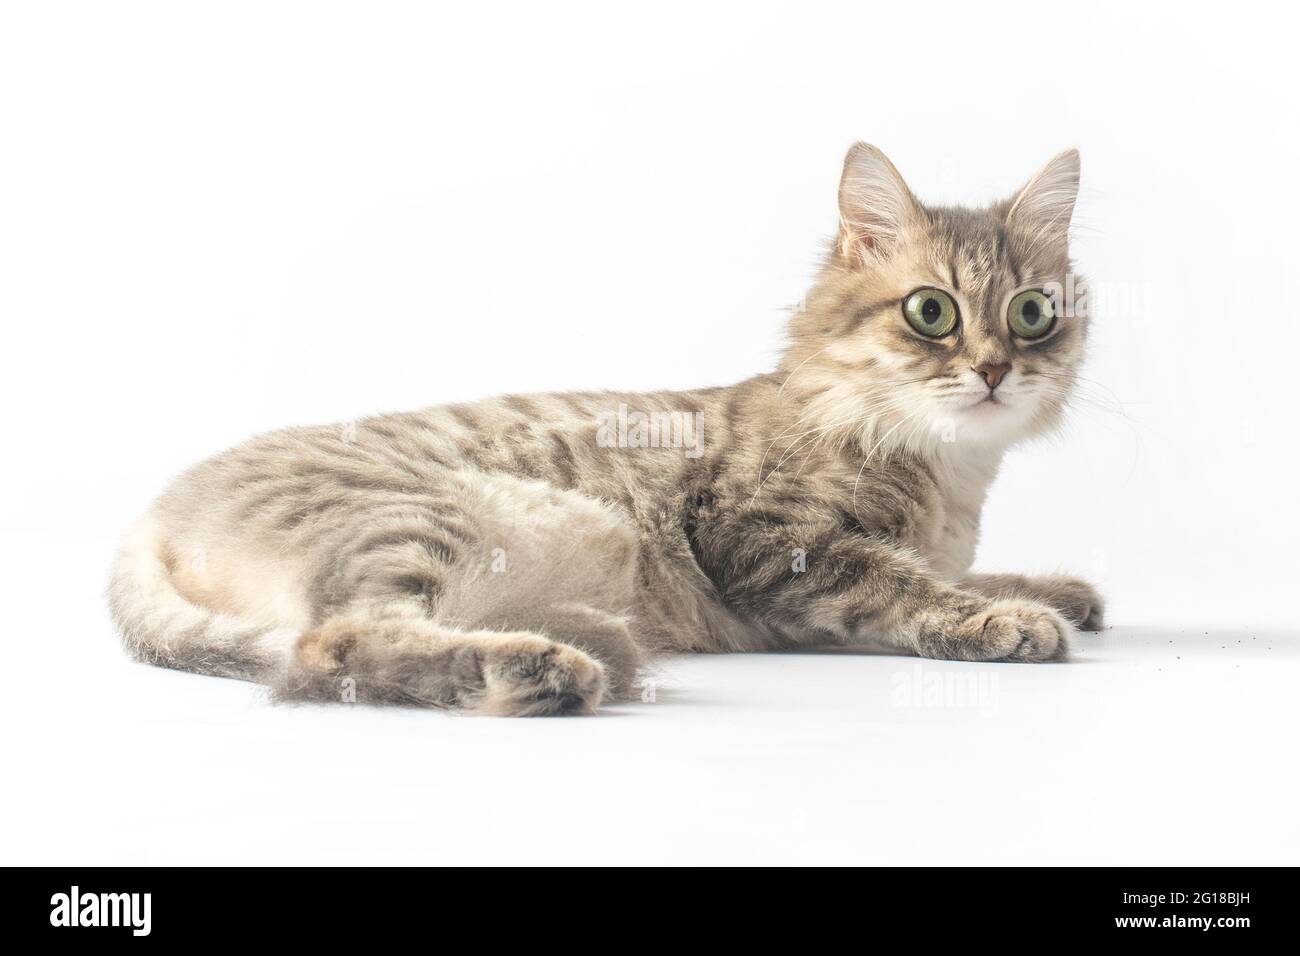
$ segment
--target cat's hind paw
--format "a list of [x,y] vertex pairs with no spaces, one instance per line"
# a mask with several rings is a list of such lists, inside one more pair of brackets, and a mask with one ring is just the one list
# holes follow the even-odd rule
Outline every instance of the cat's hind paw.
[[607,690],[605,671],[601,664],[580,650],[545,638],[522,635],[505,638],[484,660],[485,688],[474,709],[482,713],[500,716],[556,716],[594,713]]

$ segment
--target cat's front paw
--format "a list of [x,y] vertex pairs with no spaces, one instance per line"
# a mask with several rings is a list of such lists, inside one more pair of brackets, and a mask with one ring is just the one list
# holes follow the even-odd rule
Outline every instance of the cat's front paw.
[[1054,609],[1044,604],[1022,599],[997,599],[981,601],[956,616],[943,621],[931,621],[922,626],[918,649],[926,656],[948,659],[984,661],[1015,661],[1036,662],[1062,660],[1067,656],[1070,626]]
[[1030,601],[1010,599],[993,601],[988,606],[963,620],[959,628],[960,635],[978,654],[977,659],[1039,662],[1064,659],[1068,652],[1069,625],[1055,610],[1045,605]]
[[1061,575],[1055,575],[1047,578],[1037,579],[1035,583],[1040,585],[1040,591],[1034,596],[1057,610],[1071,624],[1083,631],[1099,631],[1103,629],[1105,604],[1103,597],[1093,585],[1082,579]]

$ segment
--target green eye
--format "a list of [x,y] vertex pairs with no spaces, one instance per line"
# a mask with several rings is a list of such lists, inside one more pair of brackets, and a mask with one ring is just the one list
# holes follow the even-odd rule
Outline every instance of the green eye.
[[1055,316],[1053,301],[1039,290],[1028,290],[1015,295],[1008,308],[1008,321],[1011,331],[1022,338],[1033,339],[1044,335],[1053,327]]
[[956,304],[948,294],[937,289],[925,288],[912,293],[903,302],[904,315],[911,326],[922,335],[929,337],[941,337],[951,332],[957,323],[958,313]]

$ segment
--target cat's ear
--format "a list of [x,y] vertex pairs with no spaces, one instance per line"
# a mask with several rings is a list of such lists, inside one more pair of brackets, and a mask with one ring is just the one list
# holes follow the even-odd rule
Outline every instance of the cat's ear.
[[920,207],[897,170],[885,155],[874,146],[859,142],[850,148],[846,156],[839,191],[840,230],[838,246],[840,253],[848,258],[883,259],[898,245],[908,223],[920,218]]
[[1006,217],[1007,226],[1027,237],[1034,244],[1048,244],[1063,247],[1067,244],[1068,231],[1078,193],[1080,178],[1080,158],[1077,149],[1070,149],[1059,154],[1038,171],[1011,201]]

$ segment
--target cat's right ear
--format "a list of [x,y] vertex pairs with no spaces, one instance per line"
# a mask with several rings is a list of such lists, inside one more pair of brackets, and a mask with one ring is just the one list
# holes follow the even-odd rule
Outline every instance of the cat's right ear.
[[884,259],[897,246],[908,223],[920,217],[920,208],[900,174],[886,156],[874,146],[859,142],[850,148],[846,156],[839,191],[840,231],[838,245],[841,255],[866,261]]

